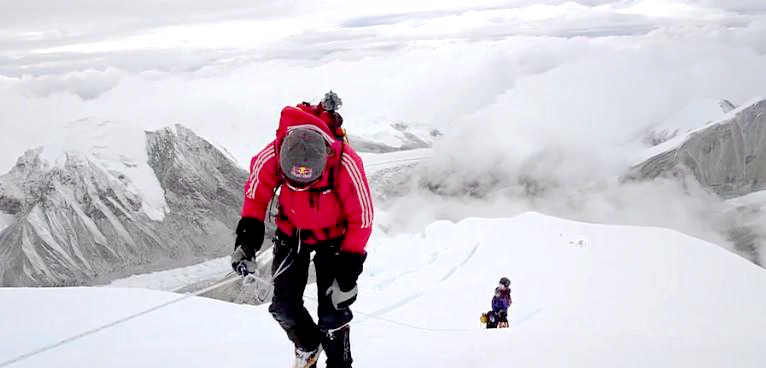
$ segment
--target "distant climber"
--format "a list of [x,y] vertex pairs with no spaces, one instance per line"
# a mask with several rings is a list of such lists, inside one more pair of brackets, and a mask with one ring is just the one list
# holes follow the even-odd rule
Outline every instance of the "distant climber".
[[499,285],[495,288],[495,292],[491,302],[492,310],[482,315],[481,321],[486,324],[486,328],[505,328],[509,327],[508,316],[508,309],[512,302],[510,295],[510,281],[507,277],[502,277],[499,282]]

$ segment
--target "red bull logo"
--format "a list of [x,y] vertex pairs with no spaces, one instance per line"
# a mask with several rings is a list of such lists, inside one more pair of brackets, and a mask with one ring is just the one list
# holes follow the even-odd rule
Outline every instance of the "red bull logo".
[[291,175],[297,178],[307,179],[311,178],[313,173],[313,169],[309,167],[303,166],[294,166],[291,171],[292,171]]

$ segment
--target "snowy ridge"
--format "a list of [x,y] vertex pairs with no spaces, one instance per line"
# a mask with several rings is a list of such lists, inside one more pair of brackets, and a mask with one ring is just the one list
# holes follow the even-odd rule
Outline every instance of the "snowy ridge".
[[687,133],[711,122],[718,121],[725,118],[727,114],[736,108],[732,103],[727,100],[703,99],[688,104],[661,123],[653,127],[644,138],[645,143],[655,146],[668,140]]
[[766,189],[766,147],[763,143],[766,139],[766,100],[756,100],[736,108],[728,101],[721,102],[721,109],[730,111],[722,118],[663,143],[644,152],[644,160],[632,167],[624,177],[629,180],[651,180],[661,178],[681,181],[684,186],[695,180],[703,188],[716,194],[724,200],[733,199],[728,203],[737,208],[723,209],[726,221],[730,221],[724,237],[733,244],[736,251],[762,266],[766,260],[764,217],[759,205],[748,206],[747,201],[756,200],[761,196],[741,197]]
[[168,209],[163,190],[154,172],[148,163],[148,156],[146,144],[146,135],[143,130],[123,122],[100,120],[90,117],[66,124],[59,134],[63,139],[43,147],[40,157],[43,162],[63,168],[68,160],[75,156],[81,159],[96,163],[100,167],[116,179],[121,181],[129,191],[142,198],[142,209],[152,220],[161,221]]
[[[664,229],[586,224],[530,213],[510,219],[468,219],[459,223],[436,222],[420,234],[406,234],[390,238],[376,231],[370,245],[352,325],[352,349],[356,365],[374,368],[396,366],[482,367],[551,367],[762,367],[762,348],[766,343],[766,271],[710,243]],[[291,361],[292,347],[265,307],[235,305],[205,298],[193,298],[20,362],[13,367],[64,366],[87,366],[94,360],[111,367],[287,366]],[[92,288],[61,288],[53,289],[0,289],[0,339],[0,362],[42,346],[176,298],[176,294],[136,289]],[[512,282],[511,329],[486,331],[479,326],[478,315],[489,309],[491,294],[499,276],[508,276]],[[50,302],[72,312],[62,315],[45,313]],[[306,292],[308,310],[315,310],[313,284]],[[16,322],[24,317],[26,321],[22,330]]]
[[349,140],[358,152],[382,153],[427,148],[431,147],[435,141],[443,135],[439,130],[424,124],[417,124],[400,122],[384,124],[383,123],[371,124],[367,127],[360,127],[360,129],[366,129],[366,131],[361,131],[354,130],[353,134],[349,134]]
[[652,179],[662,175],[666,176],[683,177],[689,172],[704,186],[725,198],[733,198],[766,188],[766,147],[762,143],[766,135],[766,100],[762,100],[743,105],[729,112],[725,118],[689,132],[663,143],[644,152],[644,160],[634,166],[626,177],[634,179]]
[[[764,99],[760,97],[756,97],[742,105],[732,109],[725,113],[716,120],[710,121],[702,127],[698,125],[703,121],[697,121],[695,125],[689,116],[697,117],[704,113],[697,110],[693,110],[685,109],[678,113],[682,124],[679,127],[677,121],[675,124],[677,130],[682,130],[681,134],[642,152],[635,164],[639,164],[651,158],[678,148],[688,141],[696,134],[703,131],[721,124],[727,123],[736,117],[740,113],[745,110],[752,107]],[[691,127],[697,126],[695,129]]]

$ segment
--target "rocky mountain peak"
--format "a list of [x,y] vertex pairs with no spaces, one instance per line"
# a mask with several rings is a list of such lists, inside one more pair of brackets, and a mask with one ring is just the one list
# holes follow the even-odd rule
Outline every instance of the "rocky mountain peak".
[[5,226],[0,229],[0,285],[47,285],[80,284],[107,280],[138,271],[185,264],[228,251],[233,226],[241,209],[241,191],[246,175],[229,157],[187,128],[176,125],[148,132],[125,123],[89,118],[68,124],[63,128],[60,140],[26,152],[8,174],[0,176],[0,212]]

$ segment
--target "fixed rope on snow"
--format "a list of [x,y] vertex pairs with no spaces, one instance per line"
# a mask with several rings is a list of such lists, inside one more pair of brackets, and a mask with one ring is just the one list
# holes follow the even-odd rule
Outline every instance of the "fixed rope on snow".
[[[355,313],[365,317],[379,320],[404,327],[418,330],[434,332],[460,332],[471,331],[468,329],[449,329],[431,328],[413,325],[393,320],[388,319],[372,314],[362,312],[355,309],[354,312]],[[257,281],[265,284],[273,288],[273,283],[267,280],[257,276],[253,274],[249,274],[247,277]],[[317,298],[304,294],[304,298],[311,300],[314,302],[318,302]]]
[[[45,346],[0,363],[0,368],[14,364],[58,347],[75,341],[85,337],[116,326],[139,317],[156,311],[188,299],[192,297],[199,296],[208,292],[236,281],[241,280],[243,286],[247,286],[257,283],[262,283],[266,285],[270,288],[273,288],[273,280],[267,280],[252,273],[242,277],[231,271],[218,282],[212,285],[192,293],[186,294],[166,302],[92,329]],[[436,332],[460,332],[471,331],[468,329],[445,329],[422,327],[385,318],[375,315],[356,310],[354,312],[365,317],[375,319],[399,326],[423,331]],[[318,299],[305,294],[304,297],[317,303]],[[284,271],[282,268],[287,268],[281,265],[278,270],[277,276]],[[262,301],[263,298],[257,298]]]
[[0,362],[0,367],[4,367],[21,361],[40,354],[60,346],[73,342],[82,338],[113,327],[128,321],[153,312],[195,296],[198,296],[217,288],[228,284],[239,279],[235,273],[231,272],[224,277],[220,282],[198,291],[184,295],[169,301],[145,310],[141,311],[120,319],[67,338],[57,342],[29,352],[4,362]]

